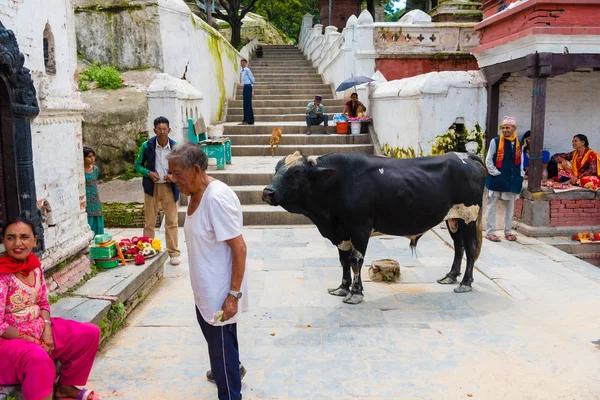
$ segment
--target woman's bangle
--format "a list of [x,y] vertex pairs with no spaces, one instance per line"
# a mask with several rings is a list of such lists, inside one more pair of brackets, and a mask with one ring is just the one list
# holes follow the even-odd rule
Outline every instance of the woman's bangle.
[[51,320],[43,320],[45,324],[50,324],[51,325],[52,324]]

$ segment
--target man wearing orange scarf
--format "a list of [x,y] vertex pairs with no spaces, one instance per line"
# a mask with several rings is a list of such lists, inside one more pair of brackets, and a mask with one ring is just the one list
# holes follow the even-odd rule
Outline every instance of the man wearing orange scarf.
[[489,173],[486,180],[486,187],[488,191],[487,222],[486,238],[497,243],[501,239],[495,234],[496,206],[498,199],[505,201],[506,208],[504,230],[505,238],[510,241],[516,241],[517,237],[511,231],[515,200],[519,198],[522,187],[524,173],[523,168],[521,147],[516,134],[516,118],[506,116],[503,120],[500,127],[502,134],[493,139],[490,143],[486,159],[486,166]]

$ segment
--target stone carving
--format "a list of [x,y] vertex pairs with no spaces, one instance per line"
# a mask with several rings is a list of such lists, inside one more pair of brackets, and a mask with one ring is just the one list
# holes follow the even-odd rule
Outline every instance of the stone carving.
[[11,103],[15,152],[14,164],[17,176],[18,190],[17,196],[20,215],[31,220],[35,227],[35,232],[38,237],[38,247],[42,252],[44,249],[44,234],[40,211],[37,207],[33,163],[33,155],[31,141],[31,118],[39,114],[39,108],[30,71],[24,67],[24,56],[20,53],[17,41],[13,32],[5,28],[0,21],[0,74],[4,76]]

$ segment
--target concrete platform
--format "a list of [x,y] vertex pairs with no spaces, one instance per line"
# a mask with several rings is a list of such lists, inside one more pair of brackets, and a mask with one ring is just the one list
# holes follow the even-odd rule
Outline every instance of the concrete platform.
[[[250,307],[238,325],[241,359],[248,371],[241,388],[245,399],[356,399],[360,400],[467,399],[590,400],[598,397],[600,382],[597,378],[600,308],[600,270],[535,239],[520,237],[518,242],[484,243],[471,294],[454,294],[452,285],[438,285],[435,280],[447,272],[453,256],[446,230],[428,231],[419,243],[415,258],[408,246],[408,239],[388,236],[371,237],[365,263],[389,257],[401,263],[401,282],[394,284],[371,282],[364,267],[365,301],[358,306],[344,305],[341,298],[328,295],[326,288],[339,285],[341,278],[337,249],[321,237],[315,228],[299,227],[285,229],[245,228],[244,234],[248,247],[247,267]],[[196,322],[187,264],[168,269],[158,289],[130,316],[128,326],[115,335],[98,356],[89,383],[104,398],[133,400],[150,398],[203,399],[216,398],[216,387],[203,377],[209,366],[205,341]]]

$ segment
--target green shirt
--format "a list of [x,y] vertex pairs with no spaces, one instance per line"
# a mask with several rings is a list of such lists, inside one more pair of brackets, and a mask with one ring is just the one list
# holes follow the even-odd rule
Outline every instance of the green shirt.
[[[317,107],[312,113],[308,114],[311,118],[318,118],[317,112],[318,113],[323,113],[323,105],[321,102]],[[314,102],[310,102],[307,106],[306,113],[307,113],[311,110],[314,105]]]

